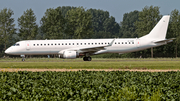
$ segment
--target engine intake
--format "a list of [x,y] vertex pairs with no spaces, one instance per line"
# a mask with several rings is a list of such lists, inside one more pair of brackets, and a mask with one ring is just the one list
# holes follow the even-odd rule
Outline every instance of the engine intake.
[[78,55],[79,57],[79,53],[75,51],[64,51],[62,56],[64,57],[62,58],[69,59],[75,59]]

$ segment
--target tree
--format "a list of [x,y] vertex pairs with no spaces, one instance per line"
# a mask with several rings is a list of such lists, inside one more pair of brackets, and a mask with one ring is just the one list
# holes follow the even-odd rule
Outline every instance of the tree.
[[89,11],[85,11],[85,9],[81,7],[77,7],[79,8],[72,9],[68,11],[66,15],[68,34],[69,35],[73,38],[77,39],[88,38],[88,36],[90,36],[93,32],[92,27],[91,29],[92,20],[91,22],[92,17],[90,12]]
[[173,35],[173,37],[177,38],[176,39],[175,42],[175,57],[177,58],[178,51],[177,51],[179,43],[180,37],[180,12],[179,11],[175,9],[175,11],[174,9],[171,13],[170,25],[170,29]]
[[[140,37],[149,33],[157,23],[160,19],[162,16],[160,14],[159,7],[155,6],[156,7],[150,6],[151,7],[145,6],[141,12],[139,12],[139,19],[135,24],[136,28],[136,32],[138,36],[139,37]],[[153,48],[151,48],[151,56],[153,59]]]
[[107,32],[111,33],[111,37],[117,37],[119,36],[115,36],[119,33],[119,27],[120,27],[118,23],[115,22],[115,18],[111,16],[111,17],[106,19],[103,24],[104,30],[106,32]]
[[65,6],[59,7],[61,6],[57,7],[60,11],[61,9],[61,12],[64,18],[65,18],[66,14],[69,10],[77,8],[78,7]]
[[12,35],[15,34],[16,29],[13,27],[15,26],[14,22],[14,18],[12,18],[10,17],[14,14],[12,10],[10,9],[4,8],[4,9],[0,11],[0,33],[1,39],[0,37],[0,42],[3,43],[4,49],[5,51],[7,47],[7,46],[11,41],[12,43],[11,39],[12,41]]
[[91,13],[92,17],[92,26],[95,33],[100,31],[104,31],[104,27],[103,24],[105,21],[105,20],[109,18],[109,13],[110,12],[101,10],[93,9],[92,9],[87,10]]
[[26,9],[28,10],[24,11],[24,14],[19,18],[18,19],[18,25],[20,28],[19,27],[19,32],[18,34],[21,40],[30,40],[35,39],[35,38],[38,33],[37,30],[38,32],[38,25],[36,23],[36,17],[32,9]]
[[141,12],[139,12],[139,16],[138,18],[139,20],[135,23],[136,31],[137,35],[138,33],[138,37],[144,36],[145,35],[149,33],[154,27],[160,19],[162,16],[160,14],[159,7],[155,6],[156,7],[150,6],[151,7],[145,6]]
[[121,23],[121,31],[123,32],[120,32],[124,35],[121,37],[126,38],[132,38],[137,37],[137,34],[135,32],[136,28],[135,27],[135,22],[139,20],[138,19],[139,11],[135,10],[135,11],[129,13],[125,13],[123,16],[123,21]]
[[110,38],[111,37],[111,33],[109,32],[100,31],[95,33],[98,33],[96,34],[96,38]]
[[41,22],[41,29],[42,33],[46,34],[45,35],[45,38],[50,39],[62,39],[64,37],[64,33],[65,25],[66,21],[63,16],[60,9],[58,8],[54,9],[50,8],[51,9],[47,9],[44,16],[42,18],[40,24]]
[[[111,16],[110,16],[108,11],[99,10],[95,9],[90,9],[87,11],[90,11],[92,16],[92,25],[95,35],[94,33],[93,38],[106,38],[115,37],[119,37],[119,27],[120,27],[118,23],[116,21],[115,23],[115,18]],[[103,33],[104,31],[104,35]]]

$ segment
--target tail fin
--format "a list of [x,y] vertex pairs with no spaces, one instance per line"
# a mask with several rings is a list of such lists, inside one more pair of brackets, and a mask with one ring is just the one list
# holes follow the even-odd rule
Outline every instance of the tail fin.
[[152,39],[165,39],[167,30],[170,17],[170,15],[166,15],[161,18],[161,19],[151,31],[150,33],[140,38],[140,39],[144,38],[143,39],[145,38]]

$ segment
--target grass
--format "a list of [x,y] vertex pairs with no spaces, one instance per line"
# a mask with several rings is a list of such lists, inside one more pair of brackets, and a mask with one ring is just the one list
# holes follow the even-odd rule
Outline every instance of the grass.
[[90,61],[83,61],[82,58],[74,59],[68,59],[50,58],[29,58],[24,62],[21,61],[21,58],[4,58],[6,59],[1,58],[0,61],[0,68],[36,68],[55,69],[55,68],[62,69],[180,69],[180,58],[148,58],[144,59],[134,58],[117,58],[115,59],[93,58],[93,60],[89,62]]

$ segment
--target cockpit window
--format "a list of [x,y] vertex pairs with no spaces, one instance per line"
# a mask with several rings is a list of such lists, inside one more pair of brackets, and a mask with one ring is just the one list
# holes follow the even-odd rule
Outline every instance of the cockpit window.
[[21,44],[17,43],[12,46],[21,46],[19,45]]

